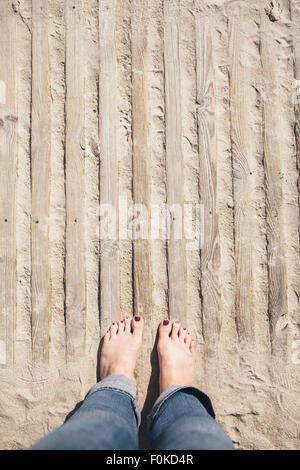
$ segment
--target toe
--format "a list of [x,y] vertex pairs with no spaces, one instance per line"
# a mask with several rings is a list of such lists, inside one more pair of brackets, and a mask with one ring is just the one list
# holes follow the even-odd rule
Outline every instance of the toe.
[[118,334],[123,334],[124,332],[125,326],[125,322],[124,320],[120,320],[118,323]]
[[105,344],[109,342],[111,336],[110,331],[109,329],[104,336],[103,340]]
[[191,336],[189,332],[188,331],[185,337],[184,341],[187,347],[189,348],[191,343]]
[[110,339],[111,339],[115,337],[118,330],[118,324],[114,322],[113,322],[110,328]]
[[179,321],[175,321],[172,325],[172,329],[171,334],[172,339],[176,340],[178,339],[178,335],[180,327],[180,323]]
[[167,319],[166,319],[162,321],[159,328],[159,336],[162,337],[169,337],[172,327],[172,326],[171,322]]
[[190,344],[190,351],[193,355],[195,353],[196,349],[196,343],[193,339]]
[[126,334],[130,334],[131,330],[131,319],[130,317],[126,317],[125,322],[125,332]]
[[143,318],[140,316],[134,316],[132,320],[132,329],[133,335],[138,336],[140,335],[141,336],[143,330],[144,324]]
[[186,335],[186,328],[182,328],[182,326],[179,330],[179,338],[180,342],[184,342],[184,339]]

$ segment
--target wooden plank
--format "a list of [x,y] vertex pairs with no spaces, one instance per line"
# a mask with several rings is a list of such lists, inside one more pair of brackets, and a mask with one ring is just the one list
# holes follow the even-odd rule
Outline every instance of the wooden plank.
[[16,255],[15,240],[15,190],[16,168],[17,126],[17,114],[15,80],[15,65],[16,61],[15,40],[16,32],[15,17],[11,9],[10,1],[0,1],[0,273],[0,367],[8,367],[13,365],[14,359],[14,350],[13,346],[14,338],[15,298],[15,259]]
[[[132,6],[133,13],[132,20],[132,41],[131,45],[132,53],[132,115],[133,137],[133,199],[135,204],[142,204],[147,210],[150,216],[149,185],[149,161],[150,155],[148,137],[148,114],[147,89],[147,16],[148,0],[134,0]],[[134,314],[147,316],[151,317],[151,288],[152,284],[151,273],[151,251],[148,239],[144,240],[140,238],[134,241],[133,247],[134,263]],[[138,237],[143,236],[143,233],[137,233]],[[147,236],[149,236],[150,227],[148,227],[148,232]]]
[[[116,0],[100,0],[99,9],[100,58],[99,89],[100,111],[99,129],[100,139],[100,153],[101,157],[100,168],[100,204],[109,204],[114,208],[116,217],[116,227],[118,227],[119,196],[118,173],[118,163],[116,139],[117,139],[116,94],[117,87],[116,70],[117,61],[116,56],[115,31],[116,27]],[[120,307],[119,294],[119,250],[117,240],[110,239],[102,240],[100,242],[100,289],[101,329],[104,333],[112,322],[118,320]],[[115,234],[117,238],[118,229]]]
[[216,205],[217,181],[216,169],[217,163],[217,144],[215,124],[216,119],[215,106],[214,73],[212,59],[212,42],[211,17],[196,17],[196,66],[197,73],[198,135],[198,142],[200,166],[200,199],[204,212],[204,226],[205,234],[201,251],[201,288],[203,327],[203,335],[208,347],[215,347],[220,331],[219,295],[220,297],[219,282],[220,250],[218,223],[218,217]]
[[68,356],[71,360],[84,354],[85,344],[86,292],[85,277],[84,204],[84,155],[83,151],[84,143],[84,62],[83,39],[81,28],[82,15],[80,12],[82,8],[82,0],[75,3],[71,0],[67,0],[66,5],[66,91],[66,173],[66,263],[66,320],[67,350]]
[[48,232],[49,198],[50,147],[50,106],[48,34],[48,3],[42,0],[33,0],[32,5],[32,109],[31,140],[31,168],[32,190],[32,243],[31,247],[32,265],[32,349],[34,362],[47,363],[49,358],[49,277],[48,254]]
[[182,150],[181,99],[180,74],[179,47],[179,28],[178,24],[179,18],[178,5],[175,0],[165,0],[164,5],[164,52],[165,74],[165,108],[166,130],[166,156],[167,178],[167,201],[169,209],[176,204],[179,209],[178,213],[171,214],[171,237],[168,242],[168,270],[169,292],[169,312],[171,320],[178,320],[185,324],[186,314],[186,293],[185,289],[186,269],[185,242],[183,235],[181,239],[173,239],[174,226],[178,223],[183,227],[184,191],[183,161]]
[[250,229],[252,222],[251,197],[251,187],[250,176],[251,168],[257,166],[253,161],[253,151],[252,142],[254,138],[248,120],[248,115],[250,103],[247,93],[250,78],[247,73],[247,69],[241,63],[242,45],[245,49],[245,37],[242,32],[247,18],[236,15],[231,15],[229,21],[229,38],[230,68],[231,131],[232,147],[233,177],[234,212],[235,253],[236,271],[236,321],[239,339],[246,344],[253,341],[254,328],[253,293],[252,233]]
[[[142,205],[141,212],[136,212],[136,218],[150,215],[149,163],[150,155],[149,146],[147,73],[148,59],[148,40],[147,36],[148,28],[148,0],[133,0],[132,5],[131,28],[132,74],[132,124],[133,160],[133,203],[137,205]],[[134,315],[142,315],[148,324],[151,324],[152,316],[152,280],[151,247],[149,240],[150,226],[144,223],[146,219],[139,225],[140,231],[135,227],[136,239],[133,240],[133,305]],[[153,329],[149,328],[145,331],[142,349],[138,358],[136,380],[140,393],[148,397],[145,407],[150,413],[149,405],[149,391],[145,390],[145,385],[149,383],[150,377],[145,369],[145,363],[150,356],[155,338],[153,334]],[[152,368],[155,366],[152,360]]]
[[[294,63],[294,76],[295,80],[294,87],[294,98],[295,122],[294,131],[295,135],[296,151],[297,164],[298,172],[300,169],[300,92],[299,94],[300,86],[300,0],[291,0],[290,4],[292,25],[293,39]],[[300,175],[298,178],[298,188],[299,196],[298,200],[299,210],[298,230],[299,236],[299,243],[300,241]]]
[[282,365],[287,364],[287,328],[278,329],[279,323],[288,312],[287,297],[286,266],[283,242],[283,215],[282,166],[287,150],[281,134],[283,127],[283,105],[280,94],[281,81],[282,77],[279,63],[275,60],[281,47],[274,37],[274,27],[262,10],[261,16],[261,56],[265,87],[265,98],[263,106],[264,132],[264,157],[266,204],[267,236],[268,270],[268,295],[269,299],[268,312],[270,327],[271,349],[272,353]]

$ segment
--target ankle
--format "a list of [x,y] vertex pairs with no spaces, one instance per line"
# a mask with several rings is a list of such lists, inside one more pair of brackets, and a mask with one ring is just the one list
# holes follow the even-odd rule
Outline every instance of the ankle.
[[166,377],[163,377],[163,374],[161,374],[160,379],[160,393],[161,393],[169,387],[174,386],[186,387],[187,386],[193,386],[193,382],[192,378],[188,379],[184,379],[181,377],[175,374],[171,374]]

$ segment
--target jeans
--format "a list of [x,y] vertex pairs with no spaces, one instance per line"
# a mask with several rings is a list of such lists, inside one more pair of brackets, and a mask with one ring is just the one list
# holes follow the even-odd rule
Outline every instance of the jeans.
[[[43,438],[30,449],[35,450],[135,450],[139,449],[138,438],[138,429],[140,422],[140,411],[137,401],[137,392],[133,383],[125,375],[110,375],[91,388],[79,409],[61,426]],[[232,442],[215,419],[215,415],[210,399],[205,394],[195,387],[187,387],[173,386],[167,388],[157,399],[148,418],[151,449],[158,450],[235,449]]]

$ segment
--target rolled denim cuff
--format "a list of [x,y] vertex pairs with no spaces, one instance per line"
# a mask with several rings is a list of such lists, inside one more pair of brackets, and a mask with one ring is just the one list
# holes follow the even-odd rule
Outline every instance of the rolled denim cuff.
[[158,413],[164,402],[177,392],[180,391],[189,391],[193,392],[193,395],[197,397],[208,413],[215,420],[215,415],[213,407],[210,398],[198,388],[190,386],[178,386],[174,385],[176,386],[171,386],[165,389],[160,395],[154,404],[151,412],[148,416],[148,422],[150,427]]
[[110,375],[106,377],[102,380],[93,386],[89,391],[86,396],[86,398],[102,389],[118,391],[127,394],[131,398],[133,406],[137,421],[137,425],[139,426],[141,421],[141,414],[139,405],[137,400],[138,398],[138,393],[135,386],[131,380],[127,376],[119,374],[113,374],[115,375]]

